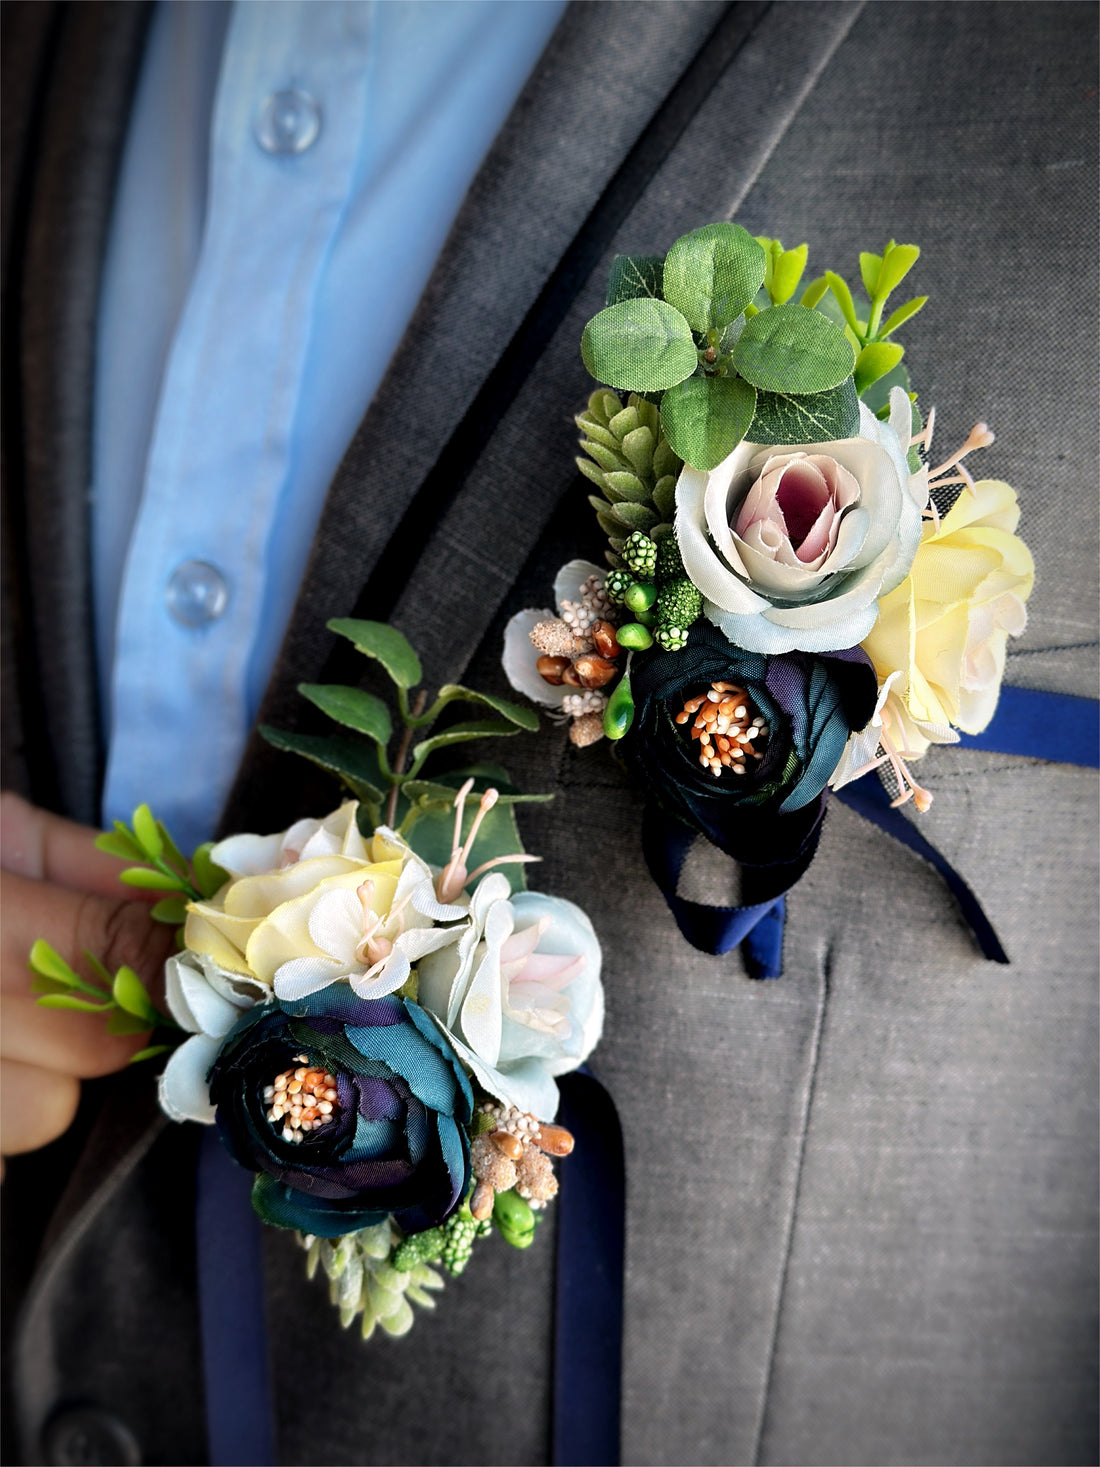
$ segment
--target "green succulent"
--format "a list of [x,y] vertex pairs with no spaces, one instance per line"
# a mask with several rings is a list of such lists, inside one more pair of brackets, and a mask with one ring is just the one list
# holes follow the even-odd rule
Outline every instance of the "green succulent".
[[[370,1338],[377,1324],[394,1337],[407,1333],[414,1323],[413,1303],[427,1309],[435,1306],[431,1293],[444,1287],[444,1279],[424,1261],[415,1261],[405,1247],[423,1234],[402,1239],[387,1221],[334,1240],[299,1234],[299,1242],[307,1251],[307,1276],[313,1278],[320,1266],[326,1271],[332,1303],[338,1307],[342,1326],[347,1329],[358,1315],[362,1316],[360,1328],[363,1339]],[[407,1266],[397,1267],[398,1255]]]
[[601,496],[589,495],[599,522],[610,541],[609,563],[620,568],[623,544],[632,531],[642,531],[657,540],[671,533],[676,481],[683,463],[672,449],[663,430],[656,405],[631,392],[625,405],[616,393],[603,388],[590,396],[587,410],[574,419],[582,435],[580,443],[587,457],[577,457],[577,467],[600,491]]

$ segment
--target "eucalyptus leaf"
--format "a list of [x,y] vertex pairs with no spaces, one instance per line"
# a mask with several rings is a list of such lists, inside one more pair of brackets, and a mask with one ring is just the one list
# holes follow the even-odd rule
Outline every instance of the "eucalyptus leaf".
[[339,685],[322,685],[302,683],[298,685],[298,692],[310,701],[335,722],[355,730],[372,739],[384,749],[392,736],[392,725],[390,713],[385,703],[376,696],[354,687]]
[[180,891],[181,882],[180,878],[167,873],[145,867],[132,867],[119,872],[119,879],[123,884],[141,889],[168,891]]
[[698,356],[689,325],[680,312],[663,301],[646,298],[623,301],[600,312],[586,326],[582,337],[581,352],[585,366],[593,377],[611,386],[640,392],[664,390],[690,375],[697,366]]
[[406,690],[420,683],[422,676],[422,669],[418,656],[406,638],[395,628],[384,623],[352,618],[336,618],[327,623],[328,629],[350,640],[363,655],[379,661],[394,683]]
[[648,297],[660,299],[662,291],[663,256],[615,255],[609,274],[605,305],[610,307],[629,299]]
[[744,437],[753,419],[757,396],[755,388],[740,377],[693,377],[665,393],[661,406],[662,422],[666,435],[680,457],[694,468],[707,471],[723,461]]
[[732,353],[733,363],[742,376],[759,389],[790,394],[817,393],[839,385],[853,371],[854,352],[843,332],[819,313],[796,304],[785,304],[762,311],[748,321]]
[[857,392],[861,393],[897,366],[904,354],[904,348],[898,343],[877,341],[869,344],[862,349],[855,364],[854,379]]
[[502,717],[515,724],[520,728],[530,732],[536,731],[539,725],[539,714],[533,709],[494,695],[467,688],[461,685],[446,684],[440,688],[437,700],[437,705],[459,700],[486,706]]
[[720,329],[738,317],[753,300],[765,278],[767,263],[766,252],[742,226],[721,221],[693,231],[677,240],[671,247],[665,260],[663,284],[664,299],[681,313],[693,330],[701,334]]
[[151,861],[155,861],[161,856],[163,849],[163,841],[155,819],[148,805],[141,803],[133,813],[132,820],[132,828],[145,856]]
[[770,445],[810,443],[838,440],[856,436],[859,428],[859,399],[852,378],[846,378],[839,386],[821,393],[793,395],[763,392],[757,394],[756,411],[749,433],[752,441]]
[[379,812],[383,796],[379,786],[382,782],[377,760],[371,746],[360,741],[336,736],[321,736],[290,733],[264,725],[260,727],[260,734],[276,748],[301,755],[341,780],[358,799]]

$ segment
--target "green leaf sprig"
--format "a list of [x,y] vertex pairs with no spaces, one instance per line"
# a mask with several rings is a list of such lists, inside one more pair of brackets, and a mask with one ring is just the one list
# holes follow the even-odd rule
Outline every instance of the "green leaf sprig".
[[756,239],[739,225],[723,222],[700,228],[675,241],[663,260],[646,256],[619,256],[612,265],[606,307],[585,326],[580,349],[587,369],[601,384],[639,394],[660,394],[660,422],[675,454],[697,470],[714,469],[749,432],[759,442],[788,441],[792,423],[808,435],[795,441],[850,436],[858,425],[858,401],[852,375],[857,357],[843,329],[807,304],[792,301],[806,264],[807,246],[785,251],[778,240]]
[[[84,956],[98,981],[93,982],[81,977],[45,940],[39,939],[32,948],[27,962],[35,975],[31,990],[39,995],[37,1002],[47,1008],[66,1009],[100,1014],[106,1018],[108,1032],[117,1036],[162,1030],[183,1032],[174,1020],[156,1007],[144,983],[133,969],[123,965],[113,976],[100,960],[85,949]],[[163,1053],[174,1046],[169,1042],[156,1042],[143,1048],[131,1057],[130,1063],[137,1063]]]
[[166,893],[149,911],[155,921],[176,926],[184,921],[187,901],[197,901],[213,895],[228,878],[228,874],[210,859],[211,842],[198,847],[188,862],[163,823],[156,819],[147,804],[141,804],[133,813],[131,825],[115,820],[113,830],[101,833],[94,842],[97,848],[119,858],[135,863],[119,872],[119,880],[126,886]]
[[898,368],[904,355],[904,346],[888,339],[923,308],[929,297],[920,295],[904,302],[883,319],[887,300],[920,258],[920,247],[890,240],[881,255],[862,251],[859,257],[861,279],[867,302],[858,303],[846,281],[833,271],[828,271],[808,286],[803,296],[803,304],[817,305],[829,292],[835,300],[844,322],[849,340],[857,352],[854,370],[854,382],[857,393],[862,397],[875,384]]
[[[299,734],[262,726],[260,732],[274,747],[303,756],[338,779],[360,803],[364,831],[384,823],[399,832],[425,861],[444,866],[453,852],[456,792],[468,777],[481,792],[491,784],[500,791],[495,805],[481,816],[469,863],[470,869],[497,856],[524,854],[513,812],[514,804],[550,798],[520,794],[512,788],[504,771],[488,764],[425,778],[424,766],[437,752],[472,741],[536,730],[539,716],[533,709],[457,684],[444,684],[430,703],[427,690],[416,691],[423,675],[419,657],[404,635],[385,623],[340,617],[329,622],[329,629],[348,639],[363,656],[378,663],[394,685],[396,711],[377,695],[349,685],[301,684],[297,690],[343,731],[331,734]],[[481,716],[447,726],[435,734],[430,731],[445,708],[455,702],[472,705]],[[505,870],[515,891],[524,887],[522,864],[509,864]],[[459,826],[465,836],[478,814],[476,806],[464,812]]]

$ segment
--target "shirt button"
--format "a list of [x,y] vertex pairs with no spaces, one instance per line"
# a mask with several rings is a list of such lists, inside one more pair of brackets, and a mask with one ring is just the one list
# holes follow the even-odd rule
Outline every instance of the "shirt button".
[[199,560],[189,560],[179,565],[170,577],[166,587],[165,598],[170,615],[181,625],[192,627],[204,626],[218,619],[225,611],[228,601],[228,591],[225,579],[214,566]]
[[294,155],[304,152],[314,144],[321,130],[321,109],[310,95],[297,89],[285,89],[271,93],[261,105],[256,118],[255,131],[257,139],[264,150],[274,155]]
[[59,1409],[45,1426],[42,1435],[43,1460],[54,1467],[96,1467],[100,1463],[110,1467],[130,1467],[141,1462],[142,1455],[138,1442],[125,1424],[110,1412],[97,1407],[86,1406]]

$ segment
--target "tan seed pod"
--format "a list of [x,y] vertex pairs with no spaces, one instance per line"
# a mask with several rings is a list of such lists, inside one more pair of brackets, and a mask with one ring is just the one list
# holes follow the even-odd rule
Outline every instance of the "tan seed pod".
[[542,1150],[554,1156],[563,1157],[569,1155],[574,1148],[574,1137],[566,1128],[548,1123],[540,1126],[534,1137],[535,1144]]
[[586,654],[576,659],[572,667],[584,688],[601,688],[617,675],[616,665],[610,659],[592,654]]
[[523,1147],[518,1138],[506,1131],[495,1131],[490,1134],[490,1140],[502,1154],[514,1162],[523,1154]]
[[622,650],[618,641],[615,629],[608,621],[600,620],[595,623],[591,630],[590,635],[597,653],[604,658],[614,659],[620,655]]
[[543,654],[538,657],[536,667],[541,677],[550,685],[557,686],[562,685],[564,669],[571,666],[571,658],[564,656],[554,656]]

